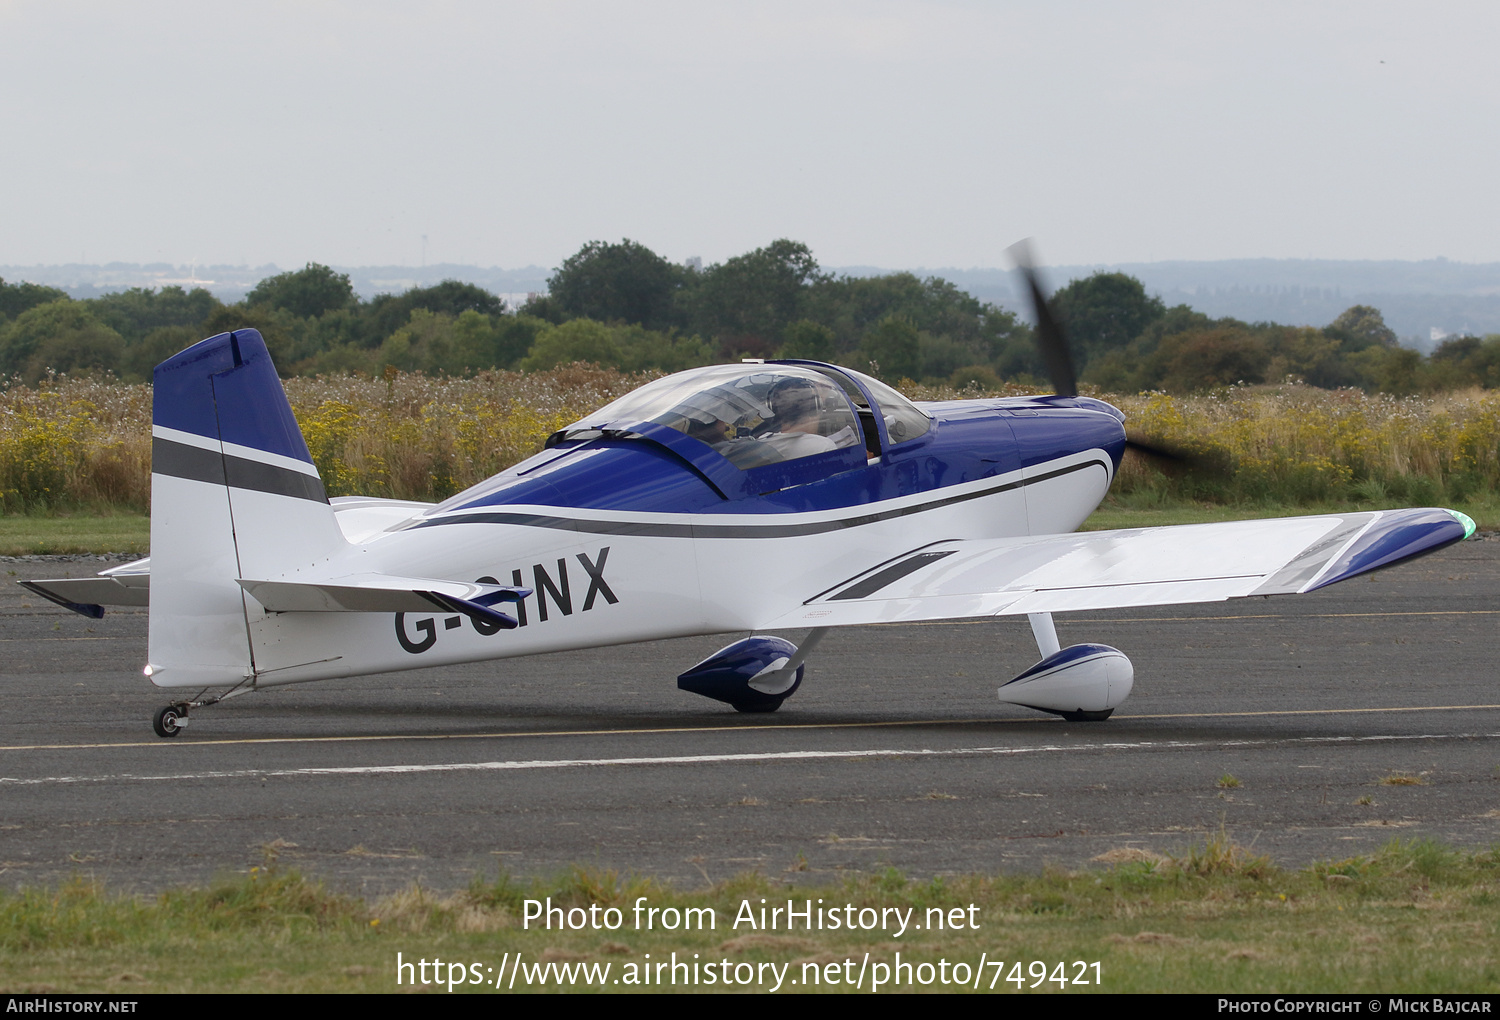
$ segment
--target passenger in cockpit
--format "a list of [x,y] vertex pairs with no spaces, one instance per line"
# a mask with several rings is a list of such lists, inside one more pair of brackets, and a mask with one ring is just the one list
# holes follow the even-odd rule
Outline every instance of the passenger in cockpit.
[[[731,439],[730,426],[727,422],[702,412],[686,415],[686,426],[684,430],[687,435],[717,449]],[[708,421],[700,420],[707,417]]]
[[729,423],[706,412],[692,412],[687,417],[685,432],[689,436],[708,445],[742,470],[775,462],[782,459],[776,451],[750,438],[736,438],[734,426]]
[[[858,444],[857,421],[842,390],[832,382],[806,369],[794,368],[772,372],[758,367],[720,366],[701,373],[728,376],[734,371],[740,378],[723,378],[692,392],[673,392],[671,410],[648,419],[677,429],[703,443],[742,470],[833,451]],[[654,409],[647,404],[628,410],[634,414],[648,414]]]

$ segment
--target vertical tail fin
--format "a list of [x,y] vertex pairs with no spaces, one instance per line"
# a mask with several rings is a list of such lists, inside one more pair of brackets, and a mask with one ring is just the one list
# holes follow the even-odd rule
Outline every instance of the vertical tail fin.
[[251,328],[208,338],[159,364],[154,372],[151,528],[152,571],[148,674],[161,687],[234,685],[256,675],[247,619],[263,612],[245,599],[238,578],[271,578],[319,564],[347,547],[261,335]]

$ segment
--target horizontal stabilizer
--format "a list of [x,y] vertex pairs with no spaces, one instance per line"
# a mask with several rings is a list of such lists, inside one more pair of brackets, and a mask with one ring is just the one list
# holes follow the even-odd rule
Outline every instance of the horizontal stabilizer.
[[149,605],[149,558],[104,571],[93,577],[52,579],[19,582],[23,587],[63,607],[92,618],[102,618],[104,606],[127,606],[144,607]]
[[1473,534],[1473,521],[1443,508],[1370,512],[1040,536],[1013,539],[940,541],[874,565],[807,599],[802,605],[776,618],[754,623],[759,630],[1077,611],[1218,601],[1236,597],[1307,592],[1450,544]]
[[530,589],[492,584],[456,582],[426,578],[407,578],[378,574],[358,574],[331,579],[325,582],[297,582],[242,579],[237,583],[269,612],[431,612],[434,607],[509,629],[518,625],[515,619],[490,607],[505,601],[518,602],[532,593]]

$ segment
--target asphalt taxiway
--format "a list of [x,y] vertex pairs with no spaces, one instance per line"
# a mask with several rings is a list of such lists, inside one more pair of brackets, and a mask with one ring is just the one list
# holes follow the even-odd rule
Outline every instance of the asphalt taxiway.
[[[130,610],[90,621],[43,602],[12,582],[0,588],[0,880],[13,888],[85,874],[136,891],[206,880],[274,859],[353,891],[380,893],[418,881],[443,890],[495,872],[546,873],[577,864],[640,872],[694,885],[751,869],[791,878],[895,867],[913,875],[1083,865],[1108,850],[1131,847],[1171,854],[1220,831],[1287,866],[1367,852],[1393,838],[1434,837],[1465,848],[1500,843],[1500,541],[1473,541],[1312,595],[1059,616],[1062,642],[1098,641],[1122,648],[1136,664],[1136,693],[1106,724],[1074,724],[998,703],[994,688],[1037,657],[1024,620],[853,628],[829,634],[802,688],[775,716],[746,716],[676,689],[674,675],[739,635],[654,643],[313,684],[260,693],[194,712],[185,735],[164,741],[151,734],[150,715],[169,699],[143,678],[146,614]],[[105,562],[0,562],[0,579],[89,574]]]

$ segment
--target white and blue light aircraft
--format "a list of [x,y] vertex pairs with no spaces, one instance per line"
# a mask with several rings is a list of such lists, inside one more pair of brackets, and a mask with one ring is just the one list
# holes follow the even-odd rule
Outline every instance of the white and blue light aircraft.
[[[1307,592],[1463,539],[1475,530],[1467,516],[1441,509],[1338,513],[1300,518],[1074,533],[1106,495],[1128,445],[1122,412],[1101,400],[1078,396],[1065,342],[1028,272],[1055,396],[915,403],[863,373],[811,361],[757,362],[695,369],[653,381],[551,436],[544,451],[439,504],[327,496],[260,334],[247,329],[208,338],[160,364],[154,374],[151,558],[88,578],[23,582],[36,593],[92,617],[109,605],[149,605],[148,678],[177,696],[153,721],[162,738],[180,734],[192,708],[284,684],[676,637],[749,632],[678,677],[679,687],[749,712],[773,711],[801,685],[806,659],[828,628],[879,623],[1025,615],[1041,660],[998,688],[1000,700],[1080,720],[1104,720],[1130,693],[1134,671],[1123,652],[1097,643],[1059,647],[1053,613]],[[803,633],[796,644],[774,632]]]

